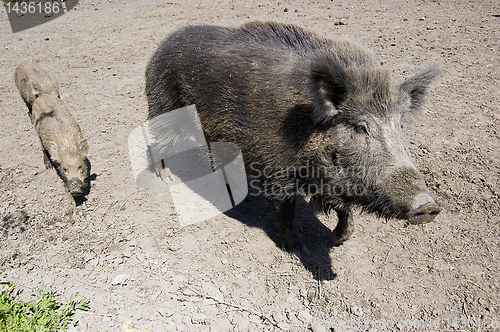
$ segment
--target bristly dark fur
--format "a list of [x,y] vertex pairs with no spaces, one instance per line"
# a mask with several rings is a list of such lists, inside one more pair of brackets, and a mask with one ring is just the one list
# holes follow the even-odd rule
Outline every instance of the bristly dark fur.
[[[365,211],[388,217],[403,217],[411,207],[413,198],[417,193],[426,191],[423,177],[411,162],[403,143],[402,122],[421,106],[428,86],[439,70],[432,65],[394,89],[388,70],[380,67],[371,53],[347,41],[330,40],[291,24],[252,22],[237,28],[210,26],[191,26],[178,30],[164,40],[150,59],[146,69],[146,93],[148,100],[150,119],[165,112],[193,104],[197,107],[204,132],[209,140],[232,142],[241,148],[247,169],[250,175],[260,180],[265,197],[276,208],[280,235],[285,247],[293,251],[298,244],[293,234],[295,196],[303,193],[327,212],[335,210],[339,216],[339,225],[333,233],[345,239],[351,218],[351,206],[359,206]],[[281,176],[277,173],[264,174],[263,170],[270,169],[275,172],[290,166],[307,169],[328,168],[337,171],[316,176]],[[358,186],[364,190],[361,195],[346,191],[309,195],[303,189],[320,183],[348,187]],[[361,174],[347,171],[352,167],[378,171]],[[281,188],[283,192],[277,193],[271,188]]]

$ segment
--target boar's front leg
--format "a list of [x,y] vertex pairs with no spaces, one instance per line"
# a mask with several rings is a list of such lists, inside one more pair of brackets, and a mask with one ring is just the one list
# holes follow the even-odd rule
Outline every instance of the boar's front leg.
[[277,224],[282,248],[296,255],[301,260],[303,254],[310,255],[309,250],[300,241],[295,233],[294,225],[296,198],[291,199],[287,199],[279,202],[272,202],[272,205],[275,207],[277,215]]
[[338,222],[336,228],[332,231],[333,239],[333,245],[338,246],[340,245],[349,238],[353,231],[353,219],[352,212],[350,207],[340,210],[336,210],[338,218]]
[[51,161],[50,156],[47,150],[45,149],[43,149],[44,159],[44,164],[47,170],[53,168],[52,162]]

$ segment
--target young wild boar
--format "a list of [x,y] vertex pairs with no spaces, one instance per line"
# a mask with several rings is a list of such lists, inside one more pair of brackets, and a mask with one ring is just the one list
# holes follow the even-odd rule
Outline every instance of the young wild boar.
[[86,156],[88,149],[87,141],[83,138],[80,128],[60,98],[57,85],[42,68],[28,61],[23,63],[16,69],[15,80],[18,88],[30,111],[30,117],[39,137],[44,155],[45,168],[55,167],[67,190],[72,196],[77,197],[87,194],[90,188],[90,163]]
[[74,196],[79,196],[87,194],[89,187],[90,163],[86,156],[88,149],[87,141],[83,138],[80,128],[61,100],[57,97],[50,95],[42,95],[35,100],[32,106],[32,118],[43,149],[45,160],[45,164],[47,168],[54,166],[58,174],[63,181],[66,188],[69,193]]
[[417,114],[430,83],[440,72],[438,66],[432,64],[400,84],[392,86],[388,69],[381,68],[370,53],[348,42],[326,39],[293,25],[253,22],[236,29],[213,26],[191,26],[175,32],[161,43],[149,62],[146,71],[146,90],[149,106],[149,118],[191,104],[196,104],[204,131],[209,140],[232,142],[240,146],[250,176],[258,179],[264,195],[277,212],[279,235],[285,249],[298,253],[307,251],[294,234],[293,226],[296,194],[308,196],[327,212],[334,210],[338,216],[338,224],[333,231],[334,244],[341,244],[352,232],[352,206],[359,206],[382,217],[407,219],[412,224],[431,222],[440,211],[440,207],[429,194],[422,175],[415,166],[404,143],[402,125]]

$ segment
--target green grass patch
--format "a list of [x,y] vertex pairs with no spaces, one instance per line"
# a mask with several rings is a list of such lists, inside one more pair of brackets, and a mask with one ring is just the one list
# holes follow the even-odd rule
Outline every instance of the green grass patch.
[[78,293],[73,294],[70,299],[63,303],[56,301],[52,294],[46,291],[47,286],[33,292],[35,299],[31,302],[25,302],[16,299],[15,285],[7,284],[2,286],[0,293],[0,331],[31,332],[35,331],[40,332],[54,332],[62,330],[65,331],[70,322],[75,326],[79,322],[72,319],[77,310],[87,311],[89,308],[89,301],[85,298],[77,300]]

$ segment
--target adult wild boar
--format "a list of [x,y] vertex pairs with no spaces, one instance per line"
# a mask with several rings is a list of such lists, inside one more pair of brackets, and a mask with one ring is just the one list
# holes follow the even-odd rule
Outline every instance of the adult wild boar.
[[294,234],[293,226],[296,194],[308,195],[326,211],[336,210],[339,222],[333,232],[334,243],[341,244],[352,232],[352,207],[356,206],[384,217],[406,219],[413,224],[429,222],[440,212],[440,207],[429,194],[422,175],[413,163],[404,142],[402,125],[418,113],[429,85],[440,71],[437,65],[430,65],[401,84],[392,86],[388,69],[381,68],[371,54],[359,47],[346,41],[336,41],[324,38],[293,25],[274,23],[253,22],[236,29],[216,26],[190,26],[175,32],[161,43],[148,63],[146,71],[146,91],[149,107],[149,118],[191,104],[196,104],[206,137],[210,140],[232,142],[240,146],[250,175],[258,178],[264,195],[277,212],[279,234],[284,248],[293,252],[306,251]]

